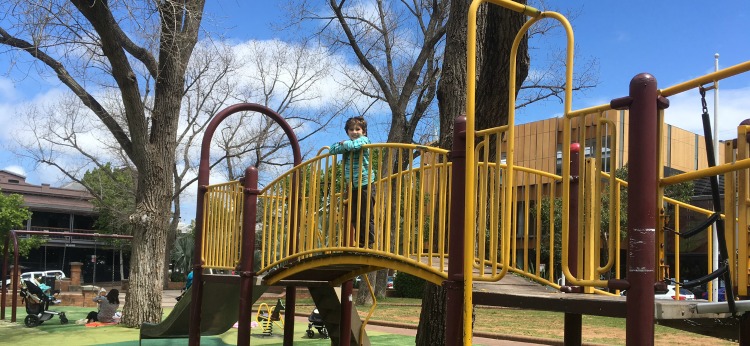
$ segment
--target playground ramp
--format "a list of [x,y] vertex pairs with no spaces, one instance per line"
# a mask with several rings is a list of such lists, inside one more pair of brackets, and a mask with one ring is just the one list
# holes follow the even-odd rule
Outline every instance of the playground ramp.
[[[206,281],[203,287],[204,291],[202,304],[201,335],[205,336],[222,334],[231,328],[238,318],[239,308],[240,285],[236,283]],[[180,301],[176,304],[171,312],[162,322],[157,324],[143,323],[140,329],[140,339],[187,338],[189,330],[190,308],[192,298],[190,288]],[[253,303],[266,291],[267,286],[254,285],[253,290]]]

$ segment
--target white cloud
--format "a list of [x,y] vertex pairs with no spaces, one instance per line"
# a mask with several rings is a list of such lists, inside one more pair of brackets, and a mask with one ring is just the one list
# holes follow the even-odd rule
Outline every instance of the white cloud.
[[[737,138],[737,127],[744,119],[750,119],[750,87],[731,89],[719,89],[718,119],[718,139],[723,140]],[[702,111],[700,96],[697,90],[692,90],[669,97],[670,107],[665,110],[665,122],[694,133],[703,134],[703,130],[701,117]],[[709,91],[706,96],[708,110],[713,128],[714,115],[713,93]]]
[[24,168],[20,166],[16,165],[13,165],[3,168],[3,170],[17,174],[21,175],[26,176],[26,172]]
[[3,103],[13,100],[17,98],[17,93],[13,81],[6,78],[0,78],[0,100],[3,100]]

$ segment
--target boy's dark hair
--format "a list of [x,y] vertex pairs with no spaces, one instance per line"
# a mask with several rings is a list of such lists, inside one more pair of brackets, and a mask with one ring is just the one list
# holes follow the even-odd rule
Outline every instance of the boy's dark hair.
[[344,127],[345,132],[352,127],[356,125],[360,126],[362,129],[364,134],[367,135],[367,123],[363,116],[356,116],[358,117],[353,117],[348,119],[345,124],[345,129]]

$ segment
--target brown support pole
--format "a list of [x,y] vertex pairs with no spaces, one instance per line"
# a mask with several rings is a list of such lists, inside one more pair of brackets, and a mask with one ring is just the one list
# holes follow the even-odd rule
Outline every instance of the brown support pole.
[[[348,346],[351,344],[352,328],[351,320],[352,318],[352,302],[353,280],[348,280],[342,285],[341,304],[339,346]],[[353,240],[350,240],[350,245],[353,246]]]
[[[18,243],[17,234],[15,230],[11,230],[6,239],[5,247],[6,257],[7,257],[9,249],[9,241],[12,241],[12,245],[14,249],[13,258],[14,258],[13,263],[12,285],[11,306],[11,318],[10,322],[16,322],[18,289],[20,282],[19,264]],[[3,303],[3,318],[4,320],[5,300],[5,291],[3,291],[2,303]]]
[[[570,146],[570,175],[569,213],[568,256],[568,264],[571,274],[576,277],[578,276],[578,236],[579,222],[578,218],[579,212],[579,197],[580,169],[580,143],[572,143]],[[564,313],[564,345],[582,345],[582,314]],[[584,131],[583,126],[577,131]]]
[[462,202],[465,191],[465,176],[466,161],[465,157],[466,137],[466,116],[459,116],[454,120],[453,141],[452,148],[450,152],[450,160],[452,164],[452,178],[451,191],[452,201],[450,209],[450,231],[448,244],[450,244],[450,260],[448,264],[448,280],[443,282],[443,286],[446,290],[446,315],[451,317],[445,319],[446,345],[462,345],[464,338],[463,334],[464,274],[464,224],[465,208]]
[[250,338],[251,334],[250,327],[253,303],[252,299],[253,295],[253,281],[255,276],[254,267],[255,239],[255,222],[257,214],[257,201],[259,192],[258,187],[258,170],[254,167],[249,167],[245,170],[244,181],[244,205],[242,225],[243,236],[242,234],[240,273],[240,284],[241,286],[239,308],[237,345],[250,345]]
[[[198,195],[197,199],[196,222],[194,233],[194,239],[195,245],[194,249],[193,278],[193,282],[191,286],[191,293],[190,319],[188,327],[189,346],[200,346],[200,326],[202,310],[203,283],[202,276],[203,269],[202,252],[202,243],[203,235],[202,230],[203,212],[204,198],[207,191],[207,185],[201,185],[199,178]],[[208,174],[208,166],[205,164],[205,175],[207,180]],[[199,169],[199,177],[201,175],[200,171],[204,169],[204,164]]]
[[[0,320],[5,320],[6,295],[6,291],[9,289],[5,283],[5,279],[8,277],[7,268],[8,270],[8,265],[9,245],[10,235],[8,235],[5,240],[4,247],[4,251],[2,273],[2,281],[0,284]],[[11,283],[17,281],[16,276],[12,276]]]
[[294,341],[294,322],[296,303],[296,286],[286,286],[286,297],[284,321],[284,337],[283,346],[292,346]]
[[654,344],[654,303],[655,263],[655,231],[658,214],[657,197],[658,181],[657,162],[658,138],[657,81],[651,74],[642,73],[635,76],[630,83],[629,94],[632,99],[630,106],[630,133],[628,149],[629,153],[628,173],[629,198],[627,210],[629,218],[628,233],[628,264],[627,279],[630,284],[626,300],[626,345],[648,346]]
[[[293,346],[294,338],[294,323],[296,308],[296,286],[286,286],[286,299],[284,321],[284,335],[283,346]],[[293,249],[294,253],[298,252],[299,242],[299,224],[300,216],[298,215],[299,191],[299,175],[295,172],[292,176],[292,185],[290,197],[291,205],[289,211],[290,215],[294,215],[292,226],[295,232],[297,240]],[[301,157],[295,154],[294,163],[295,167],[301,164]]]
[[740,316],[740,320],[739,327],[740,330],[739,335],[739,346],[750,346],[750,312],[746,312]]

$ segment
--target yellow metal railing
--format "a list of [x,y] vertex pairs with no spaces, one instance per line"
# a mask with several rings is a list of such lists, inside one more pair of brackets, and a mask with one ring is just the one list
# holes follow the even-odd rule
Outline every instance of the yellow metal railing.
[[[335,155],[321,154],[275,180],[261,192],[259,210],[262,227],[258,237],[261,253],[261,272],[289,260],[344,250],[374,253],[417,263],[423,268],[443,274],[449,249],[447,224],[450,199],[450,167],[444,150],[403,144],[367,145],[372,163],[375,205],[366,213],[374,213],[376,231],[373,248],[359,248],[359,231],[344,226],[347,220],[362,217],[347,209],[351,194],[342,173],[342,163]],[[508,271],[557,288],[559,274],[567,265],[564,259],[576,256],[579,264],[574,279],[589,287],[585,292],[609,294],[592,286],[597,280],[619,279],[621,266],[619,253],[624,236],[620,226],[620,194],[628,184],[603,171],[601,151],[596,151],[581,162],[579,195],[579,218],[577,253],[570,253],[564,240],[566,224],[561,222],[564,199],[560,196],[561,176],[539,170],[516,166],[513,186],[506,185],[508,168],[505,159],[507,147],[502,139],[505,127],[478,132],[475,169],[476,241],[472,246],[474,281],[497,281]],[[243,199],[242,186],[237,181],[209,186],[206,193],[203,253],[207,268],[234,269],[239,261]],[[706,220],[713,212],[664,197],[665,211],[660,219],[657,260],[659,267],[657,279],[674,278],[678,283],[681,279],[680,254],[690,241],[681,241],[678,235],[691,226],[680,219]],[[599,115],[573,129],[575,137],[591,135],[584,125],[589,124],[596,138],[617,132],[613,125]],[[738,257],[747,256],[737,244],[747,244],[747,239],[737,239],[743,235],[730,232],[727,238],[730,249],[737,249]],[[748,155],[740,147],[734,155],[730,142],[726,150],[729,163],[735,155]],[[734,258],[733,273],[746,271],[746,265]],[[511,197],[510,215],[506,218],[502,212],[508,193]],[[734,189],[736,178],[727,178],[726,189]],[[618,152],[613,139],[609,153]],[[606,227],[600,218],[606,216],[609,221]],[[711,271],[711,254],[709,250],[707,260]],[[710,244],[712,240],[709,232],[705,241]],[[613,154],[608,160],[615,163],[616,158]],[[607,129],[595,124],[609,124]],[[732,210],[728,219],[734,219]]]
[[[729,205],[737,205],[736,216],[733,209],[731,214],[738,219],[737,227],[724,226],[730,232],[726,232],[727,244],[730,255],[730,270],[732,278],[736,280],[737,290],[737,296],[750,296],[750,170],[744,169],[733,173],[725,174],[725,190],[733,193],[725,193],[725,203]],[[725,151],[727,155],[724,160],[729,164],[737,164],[741,162],[750,160],[750,143],[747,136],[750,132],[750,126],[739,125],[735,151],[730,143]],[[731,185],[727,184],[727,180],[733,181]],[[737,191],[736,198],[734,192],[734,187]],[[728,214],[730,208],[725,208]]]
[[205,215],[202,227],[204,233],[202,247],[203,260],[205,268],[235,270],[240,260],[240,248],[242,241],[242,215],[244,202],[243,188],[239,180],[225,183],[209,186],[205,194],[203,215]]
[[[359,201],[359,205],[367,205],[362,211],[348,208],[355,198],[368,198],[352,194],[352,188],[343,176],[344,164],[337,155],[321,154],[307,161],[278,178],[261,191],[259,201],[262,229],[258,238],[261,244],[261,273],[287,261],[343,250],[358,252],[376,253],[384,257],[397,257],[416,266],[445,275],[448,231],[448,205],[450,201],[450,167],[445,150],[409,144],[376,144],[363,147],[369,154],[372,182],[368,185],[374,201],[372,206],[365,201]],[[369,219],[371,214],[374,222],[374,238],[370,239],[369,224],[365,223],[366,229],[361,233],[358,226],[352,228],[350,224],[359,225],[362,218]],[[350,162],[352,171],[363,165]],[[372,248],[357,245],[372,243]],[[367,172],[360,172],[360,176],[366,176]]]

